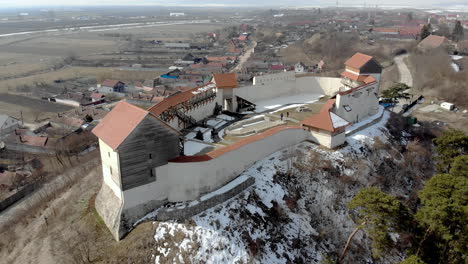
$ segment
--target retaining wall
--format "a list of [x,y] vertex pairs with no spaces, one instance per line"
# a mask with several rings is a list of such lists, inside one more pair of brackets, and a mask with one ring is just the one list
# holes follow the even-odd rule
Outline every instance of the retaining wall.
[[250,177],[245,181],[231,189],[221,194],[216,195],[193,206],[182,208],[177,208],[163,209],[159,210],[154,220],[162,221],[173,220],[185,220],[210,208],[221,203],[230,199],[243,191],[255,183],[255,178]]

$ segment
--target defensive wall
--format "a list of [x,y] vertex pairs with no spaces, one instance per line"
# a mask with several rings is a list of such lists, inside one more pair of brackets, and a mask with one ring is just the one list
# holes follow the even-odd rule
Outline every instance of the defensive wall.
[[[279,126],[253,136],[248,137],[235,143],[200,156],[182,156],[171,160],[165,165],[156,168],[156,181],[127,190],[122,192],[115,181],[105,172],[103,186],[100,191],[96,203],[101,216],[113,235],[118,239],[122,238],[131,229],[133,224],[148,213],[169,202],[184,202],[198,199],[201,195],[214,191],[231,181],[256,162],[273,153],[280,150],[307,140],[315,141],[310,132],[299,126]],[[107,201],[113,201],[112,204],[105,204]]]
[[254,103],[258,101],[271,99],[281,96],[288,96],[302,94],[306,93],[311,94],[323,94],[328,96],[332,96],[336,94],[341,86],[341,78],[309,76],[307,75],[297,75],[293,72],[285,72],[283,73],[271,74],[254,77],[254,84],[250,86],[245,86],[233,89],[233,95],[241,97]]

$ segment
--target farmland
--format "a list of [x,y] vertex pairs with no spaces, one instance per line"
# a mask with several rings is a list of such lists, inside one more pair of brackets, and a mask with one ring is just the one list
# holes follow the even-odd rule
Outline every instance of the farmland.
[[[37,33],[0,37],[0,112],[11,115],[18,118],[21,110],[26,121],[31,121],[35,118],[33,112],[41,111],[45,117],[71,108],[47,102],[41,102],[37,95],[37,90],[42,89],[46,90],[57,80],[67,80],[81,78],[89,78],[98,82],[108,78],[120,79],[132,82],[137,82],[147,79],[152,79],[167,68],[167,61],[171,61],[173,56],[161,53],[149,53],[145,50],[130,52],[133,42],[141,40],[146,41],[156,40],[169,41],[177,41],[190,40],[199,32],[210,32],[222,27],[222,23],[183,24],[161,23],[143,27],[114,27],[92,30],[64,31]],[[0,23],[0,33],[9,33],[22,32],[30,30],[48,30],[54,26],[50,23],[22,22]],[[135,63],[145,63],[153,67],[162,66],[152,71],[139,71],[121,70],[122,66],[130,66]],[[121,22],[136,22],[131,20],[122,20]],[[110,22],[102,22],[103,26]],[[177,52],[174,56],[181,56]],[[100,22],[94,22],[94,26]]]

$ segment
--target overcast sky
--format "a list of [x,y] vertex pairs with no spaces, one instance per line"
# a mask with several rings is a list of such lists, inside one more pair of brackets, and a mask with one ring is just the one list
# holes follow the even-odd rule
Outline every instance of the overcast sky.
[[[324,6],[329,5],[336,5],[336,0],[259,0],[255,1],[247,0],[173,0],[171,1],[163,0],[79,0],[63,1],[65,0],[0,0],[0,7],[16,7],[21,6],[26,7],[31,6],[88,6],[111,5],[157,5],[174,6],[178,5],[191,6],[211,5],[228,6],[243,6],[250,5],[267,7],[270,6],[295,6],[304,5],[315,6],[320,5]],[[447,7],[457,5],[468,5],[468,0],[356,0],[338,0],[340,6],[364,4],[375,6],[375,5],[408,6],[427,7],[434,6]]]

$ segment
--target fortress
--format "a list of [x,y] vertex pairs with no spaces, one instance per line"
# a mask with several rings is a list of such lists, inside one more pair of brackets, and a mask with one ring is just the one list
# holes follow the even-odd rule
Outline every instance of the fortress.
[[[346,143],[346,127],[360,122],[379,112],[378,97],[382,66],[370,56],[358,53],[345,62],[345,69],[340,78],[317,77],[287,72],[254,77],[252,85],[239,87],[235,73],[214,74],[210,83],[169,97],[146,110],[122,101],[94,128],[93,132],[99,139],[103,176],[103,184],[96,200],[96,209],[113,235],[118,240],[125,236],[137,221],[147,214],[167,204],[195,200],[224,186],[235,179],[255,162],[275,152],[303,141],[311,141],[329,148],[334,148]],[[195,153],[189,151],[187,142],[201,144],[187,134],[188,129],[203,124],[193,135],[208,129],[213,137],[222,138],[220,128],[236,125],[241,113],[256,111],[260,113],[272,113],[269,118],[275,116],[274,112],[279,106],[265,105],[266,101],[282,98],[292,104],[299,98],[313,97],[317,99],[323,95],[329,98],[318,111],[292,125],[293,119],[278,120],[260,127],[251,134],[220,144],[209,143],[212,149]],[[213,141],[207,132],[204,136],[208,142]]]

